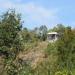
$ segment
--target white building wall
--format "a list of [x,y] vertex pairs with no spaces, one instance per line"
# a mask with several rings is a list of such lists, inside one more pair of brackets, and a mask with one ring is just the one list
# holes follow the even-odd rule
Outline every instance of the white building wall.
[[59,38],[57,37],[58,33],[56,32],[51,32],[47,34],[47,38],[49,42],[53,42],[57,40]]

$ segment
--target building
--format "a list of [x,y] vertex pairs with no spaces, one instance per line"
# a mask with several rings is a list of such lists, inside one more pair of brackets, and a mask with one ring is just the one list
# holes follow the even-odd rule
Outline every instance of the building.
[[53,42],[57,40],[58,36],[58,33],[56,32],[50,32],[48,33],[47,34],[47,39],[49,42]]

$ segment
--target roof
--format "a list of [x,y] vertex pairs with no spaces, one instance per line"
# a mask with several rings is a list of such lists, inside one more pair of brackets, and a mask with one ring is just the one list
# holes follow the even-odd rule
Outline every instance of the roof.
[[49,34],[59,34],[56,32],[48,32],[50,33],[46,33]]

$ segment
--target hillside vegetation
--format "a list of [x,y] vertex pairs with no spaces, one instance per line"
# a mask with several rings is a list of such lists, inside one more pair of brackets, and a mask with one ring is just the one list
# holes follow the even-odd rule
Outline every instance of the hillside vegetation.
[[[70,27],[71,26],[65,27],[65,25],[59,24],[58,24],[54,27],[53,28],[48,30],[46,26],[45,25],[41,25],[38,29],[37,27],[32,30],[27,29],[22,27],[21,15],[20,14],[16,14],[15,10],[10,10],[6,12],[0,17],[0,75],[75,75],[75,29]],[[57,32],[59,34],[58,39],[54,42],[52,43],[48,42],[47,37],[47,33],[50,32]]]

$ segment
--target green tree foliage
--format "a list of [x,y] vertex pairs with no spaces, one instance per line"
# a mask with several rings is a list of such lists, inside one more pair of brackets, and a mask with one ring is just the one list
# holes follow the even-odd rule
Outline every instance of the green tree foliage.
[[60,35],[58,36],[62,36],[63,33],[64,35],[65,29],[66,27],[62,24],[57,24],[57,31],[56,32]]
[[[4,61],[2,62],[3,66],[2,75],[16,75],[15,73],[17,72],[15,72],[16,68],[14,63],[13,63],[16,58],[17,54],[22,50],[23,50],[23,46],[22,45],[20,32],[22,27],[21,18],[22,17],[18,14],[16,14],[14,10],[10,10],[8,11],[1,16],[0,19],[0,57],[3,56]],[[1,64],[0,66],[1,68]],[[10,71],[10,74],[9,73]]]
[[75,35],[72,30],[71,27],[66,27],[65,31],[62,35],[62,36],[59,37],[58,42],[58,46],[57,44],[58,48],[59,61],[60,61],[62,62],[58,62],[62,65],[63,68],[68,68],[69,69],[74,68],[75,60],[74,62],[75,56],[74,58],[75,54]]
[[15,53],[16,53],[21,50],[21,44],[19,36],[19,32],[20,32],[22,27],[21,23],[21,19],[19,14],[17,15],[14,10],[10,10],[12,11],[8,11],[4,14],[2,16],[0,19],[1,19],[0,22],[0,53],[4,53],[2,54],[9,56]]
[[28,29],[26,28],[24,28],[21,32],[21,33],[23,40],[24,43],[29,42],[31,39],[31,37]]
[[47,27],[45,25],[41,25],[43,26],[40,26],[39,31],[39,36],[41,40],[45,41],[47,37]]
[[62,24],[57,24],[57,25],[50,29],[49,30],[48,32],[56,32],[60,33],[60,34],[64,32],[65,28],[66,27]]
[[57,32],[57,27],[56,26],[48,30],[48,32]]
[[40,26],[38,29],[37,26],[34,30],[35,34],[36,34],[36,38],[41,41],[45,41],[47,38],[47,31],[48,31],[46,26],[44,25]]
[[26,28],[24,28],[21,32],[22,39],[24,43],[27,43],[36,42],[38,38],[37,37],[36,32],[33,30],[29,30]]

